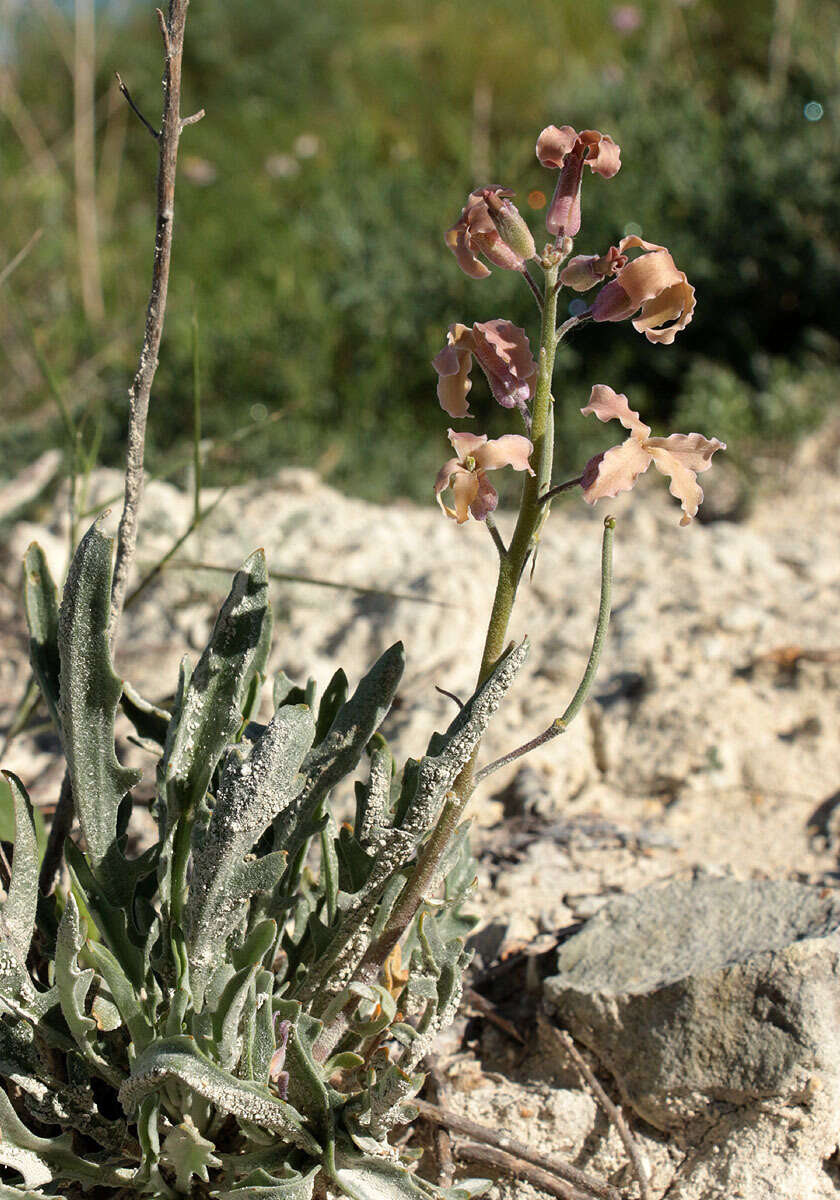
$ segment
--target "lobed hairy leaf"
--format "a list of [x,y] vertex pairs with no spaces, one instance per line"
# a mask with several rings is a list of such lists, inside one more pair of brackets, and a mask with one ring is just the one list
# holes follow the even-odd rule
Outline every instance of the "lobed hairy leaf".
[[142,861],[130,862],[123,857],[118,829],[118,813],[124,797],[141,777],[141,772],[121,766],[114,750],[114,722],[123,684],[112,669],[109,640],[112,539],[103,536],[94,524],[80,542],[67,577],[59,617],[60,687],[59,706],[63,743],[74,796],[74,802],[94,877],[110,903],[121,907],[130,904],[137,879],[149,869]]
[[321,1148],[304,1127],[303,1119],[296,1109],[257,1084],[237,1078],[214,1063],[199,1050],[193,1038],[182,1036],[154,1041],[138,1058],[133,1065],[129,1079],[124,1082],[119,1092],[119,1098],[127,1112],[132,1112],[147,1095],[160,1092],[169,1080],[178,1083],[207,1100],[218,1110],[278,1134],[286,1141],[310,1153],[320,1156]]
[[16,995],[22,990],[31,996],[33,990],[29,982],[26,964],[35,923],[38,898],[38,876],[39,870],[38,851],[32,806],[21,781],[10,772],[2,772],[11,793],[15,816],[15,835],[12,874],[7,897],[0,910],[0,995],[6,987]]
[[162,769],[169,823],[173,826],[181,813],[192,811],[205,795],[221,755],[242,726],[246,688],[264,663],[272,621],[268,592],[268,577],[264,553],[260,549],[249,557],[235,576],[231,590],[221,609],[209,642],[193,672],[183,680],[179,703],[170,723]]

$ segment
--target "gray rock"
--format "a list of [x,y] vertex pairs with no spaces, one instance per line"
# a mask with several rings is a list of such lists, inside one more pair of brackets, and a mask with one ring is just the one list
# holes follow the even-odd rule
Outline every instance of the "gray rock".
[[575,1035],[594,1051],[617,1079],[627,1100],[642,1117],[661,1130],[708,1125],[731,1107],[773,1098],[792,1101],[806,1093],[814,1077],[836,1077],[840,1064],[840,894],[789,882],[702,879],[649,888],[610,901],[584,928],[559,949],[559,973],[545,982],[546,1002]]

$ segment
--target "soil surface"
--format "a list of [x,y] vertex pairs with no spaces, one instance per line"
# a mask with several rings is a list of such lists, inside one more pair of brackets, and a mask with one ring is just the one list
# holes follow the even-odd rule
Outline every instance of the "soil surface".
[[[557,503],[542,537],[533,580],[524,584],[510,636],[531,638],[531,657],[483,744],[482,760],[487,763],[540,733],[566,708],[586,664],[597,610],[602,521],[608,511],[617,518],[612,627],[587,708],[561,737],[488,778],[471,806],[481,873],[473,904],[480,916],[471,1000],[439,1048],[448,1107],[608,1179],[628,1197],[639,1195],[620,1138],[567,1063],[539,1013],[540,979],[554,970],[554,948],[615,893],[700,873],[837,885],[840,842],[840,633],[836,622],[840,599],[840,437],[836,431],[807,443],[744,503],[734,476],[717,467],[707,475],[707,521],[685,528],[662,480],[644,478],[633,494],[590,510],[577,497]],[[165,702],[174,688],[181,654],[198,657],[233,571],[254,547],[264,546],[275,579],[273,599],[277,621],[271,665],[302,681],[312,674],[323,687],[340,664],[352,682],[393,640],[405,640],[409,667],[386,729],[399,760],[422,752],[432,730],[449,723],[454,705],[436,686],[464,698],[472,691],[494,584],[496,551],[486,530],[474,522],[459,529],[430,505],[378,507],[337,494],[308,471],[286,470],[255,488],[233,488],[125,614],[117,667],[149,699]],[[0,597],[0,730],[8,729],[27,682],[27,646],[17,595],[21,557],[30,540],[39,540],[60,578],[67,539],[61,494],[33,501],[19,481],[0,490],[0,513],[14,509],[13,486],[25,497],[27,518],[5,526]],[[6,746],[2,765],[18,773],[47,814],[57,797],[61,774],[57,741],[38,711],[31,727]],[[147,572],[190,524],[192,498],[166,483],[148,485],[138,563]],[[679,1195],[679,1173],[687,1150],[637,1120],[635,1128],[651,1170],[653,1196]],[[92,480],[89,504],[118,509],[119,475],[102,470]],[[543,1194],[524,1181],[499,1180],[497,1195],[512,1200]],[[155,775],[149,754],[123,740],[122,756]],[[482,1014],[490,1004],[524,1042]],[[836,1167],[827,1163],[825,1193],[836,1195]],[[503,511],[497,523],[507,537],[514,518]],[[289,574],[344,586],[288,582]]]

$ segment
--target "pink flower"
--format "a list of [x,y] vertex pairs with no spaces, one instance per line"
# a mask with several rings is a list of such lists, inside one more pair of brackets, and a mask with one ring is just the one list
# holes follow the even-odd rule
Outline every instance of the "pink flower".
[[495,185],[471,193],[459,219],[445,234],[446,243],[455,255],[459,266],[469,276],[479,279],[489,276],[490,271],[478,258],[479,253],[493,264],[504,269],[524,271],[526,260],[536,256],[534,242],[526,223],[509,199],[515,193]]
[[626,395],[616,393],[606,385],[595,385],[592,390],[589,405],[581,409],[583,416],[592,413],[603,422],[616,418],[631,434],[624,443],[592,458],[585,467],[582,478],[583,496],[587,503],[594,504],[599,498],[614,497],[620,492],[630,490],[638,477],[647,470],[652,461],[658,470],[671,478],[670,493],[681,501],[683,515],[680,524],[687,525],[696,514],[703,499],[703,491],[696,479],[696,475],[709,469],[715,451],[726,449],[726,445],[716,438],[708,439],[697,433],[673,434],[666,438],[652,437],[650,428],[641,422],[638,413],[631,410]]
[[570,126],[557,127],[552,125],[545,128],[539,136],[536,147],[537,157],[543,166],[561,170],[546,220],[547,229],[551,234],[573,237],[578,233],[581,223],[580,191],[584,162],[594,172],[611,179],[620,169],[620,148],[610,137],[593,130],[584,130],[579,134]]
[[[615,272],[615,276],[599,293],[589,311],[595,322],[617,322],[631,317],[641,309],[641,315],[631,323],[653,343],[672,344],[677,333],[690,323],[696,302],[694,288],[688,283],[685,273],[678,270],[669,251],[662,246],[644,241],[635,234],[622,239],[617,249],[613,248],[610,252],[624,258],[624,264]],[[639,248],[646,252],[629,261],[626,250]],[[573,259],[566,270],[572,267]]]
[[441,407],[452,417],[461,418],[469,415],[467,397],[472,385],[469,375],[474,354],[488,379],[494,398],[505,408],[517,407],[527,417],[527,403],[533,394],[537,369],[525,331],[505,320],[497,319],[486,322],[475,322],[471,328],[461,324],[450,325],[446,347],[432,360],[439,377],[437,392]]
[[[525,471],[534,476],[528,460],[534,445],[526,438],[519,435],[506,435],[490,441],[486,435],[475,435],[448,429],[448,436],[457,456],[446,462],[439,472],[434,487],[438,501],[446,515],[461,524],[467,521],[470,514],[477,520],[484,520],[498,505],[498,494],[485,476],[487,471],[509,466],[518,471]],[[442,501],[441,492],[452,486],[455,508],[451,509]]]

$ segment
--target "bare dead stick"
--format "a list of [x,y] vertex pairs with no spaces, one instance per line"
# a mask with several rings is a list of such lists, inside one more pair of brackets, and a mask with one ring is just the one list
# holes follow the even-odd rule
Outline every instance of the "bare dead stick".
[[144,479],[144,455],[146,428],[151,391],[157,367],[166,307],[173,235],[175,186],[178,146],[184,123],[179,112],[184,34],[189,0],[169,0],[168,18],[157,10],[165,51],[162,124],[157,140],[159,152],[155,236],[152,281],[138,366],[129,393],[129,413],[123,511],[119,523],[111,599],[110,643],[113,651],[125,599],[129,575],[135,551]]
[[[439,1175],[439,1186],[450,1187],[454,1179],[455,1165],[452,1154],[452,1145],[449,1131],[444,1124],[432,1121],[434,1128],[433,1140]],[[431,1082],[435,1099],[440,1107],[447,1103],[449,1090],[446,1079],[435,1056],[427,1055],[424,1065],[428,1072],[428,1082]]]
[[525,1045],[525,1039],[513,1023],[499,1013],[495,1006],[483,996],[472,988],[465,988],[464,993],[464,1000],[465,1004],[521,1045]]
[[484,1166],[492,1167],[516,1178],[522,1179],[543,1191],[564,1200],[589,1200],[589,1196],[571,1185],[563,1182],[551,1174],[518,1157],[488,1145],[473,1143],[461,1143],[455,1148],[458,1159]]
[[563,1030],[555,1030],[573,1062],[609,1118],[614,1124],[624,1145],[640,1187],[641,1200],[653,1200],[649,1185],[647,1168],[643,1162],[636,1142],[620,1107],[612,1101],[577,1048],[570,1034]]
[[621,1200],[620,1195],[616,1189],[572,1165],[550,1156],[546,1156],[505,1134],[423,1100],[413,1098],[411,1104],[421,1115],[434,1122],[445,1125],[453,1132],[473,1139],[503,1152],[516,1159],[539,1169],[601,1200]]

